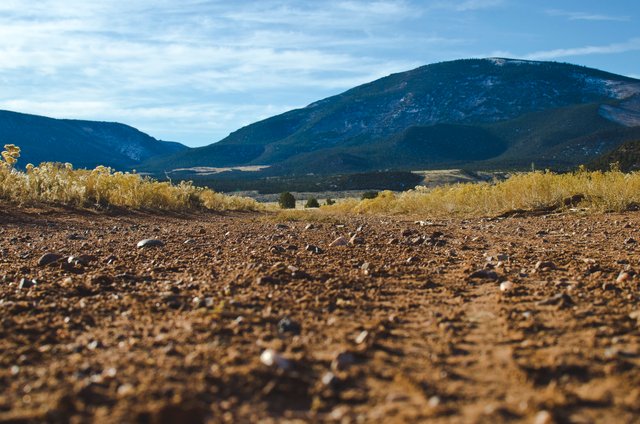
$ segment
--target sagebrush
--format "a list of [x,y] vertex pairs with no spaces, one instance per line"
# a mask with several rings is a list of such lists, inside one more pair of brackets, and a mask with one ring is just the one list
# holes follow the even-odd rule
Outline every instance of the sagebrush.
[[486,183],[465,183],[434,188],[416,187],[416,189],[401,193],[387,191],[381,192],[375,199],[353,200],[345,201],[330,207],[322,207],[327,211],[350,213],[371,213],[432,216],[436,217],[459,216],[494,216],[512,211],[529,210],[559,209],[573,207],[587,208],[592,211],[623,211],[640,205],[640,172],[624,173],[616,169],[605,172],[589,172],[582,169],[572,173],[560,174],[547,171],[517,174],[502,182]]
[[234,210],[262,210],[264,207],[253,199],[235,196],[224,195],[211,190],[194,186],[191,182],[182,182],[175,184],[168,182],[160,182],[135,173],[123,172],[115,172],[111,168],[99,166],[92,170],[74,169],[71,164],[51,163],[44,162],[38,166],[28,164],[24,172],[15,169],[14,165],[21,150],[13,145],[5,145],[0,164],[0,198],[20,203],[31,202],[48,202],[79,206],[109,205],[139,209],[181,210],[197,208],[204,208],[217,211]]

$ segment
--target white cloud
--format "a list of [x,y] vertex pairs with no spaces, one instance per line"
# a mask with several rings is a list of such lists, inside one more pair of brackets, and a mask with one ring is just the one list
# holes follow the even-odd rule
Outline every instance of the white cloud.
[[595,45],[571,48],[555,49],[543,51],[539,51],[527,54],[522,57],[523,59],[538,60],[548,60],[566,57],[599,54],[606,54],[621,53],[640,50],[640,38],[634,38],[624,42],[598,46]]
[[[179,3],[169,0],[142,0],[126,3],[115,0],[88,2],[81,0],[45,0],[35,3],[25,0],[4,0],[0,5],[0,107],[51,116],[90,119],[112,119],[135,125],[178,127],[215,131],[199,135],[208,141],[264,116],[264,111],[279,112],[292,105],[280,92],[297,92],[298,106],[385,75],[418,66],[419,61],[380,59],[362,52],[374,46],[378,49],[394,49],[408,41],[399,36],[388,37],[388,24],[417,16],[407,1],[391,0],[371,2],[334,0],[321,3],[302,3],[279,0],[241,3],[232,7],[220,1],[187,0]],[[436,45],[450,41],[442,37],[422,36],[418,40]],[[353,18],[356,14],[359,20],[355,31]],[[153,135],[165,138],[161,129]]]
[[462,11],[460,12],[491,8],[502,5],[505,2],[502,0],[467,0],[462,2],[456,3],[452,3],[452,7],[457,11]]
[[551,9],[546,11],[547,15],[553,16],[564,17],[570,20],[598,21],[618,21],[622,22],[631,20],[629,16],[618,16],[602,14],[585,12],[575,12],[567,11],[556,9]]

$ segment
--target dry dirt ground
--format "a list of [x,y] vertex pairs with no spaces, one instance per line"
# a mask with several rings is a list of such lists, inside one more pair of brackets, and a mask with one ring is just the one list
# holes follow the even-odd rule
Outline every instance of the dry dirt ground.
[[[41,207],[22,209],[0,203],[0,422],[431,422],[640,423],[640,374],[639,279],[633,272],[640,269],[640,213],[585,215],[570,213],[497,219],[447,220],[420,223],[398,217],[352,217],[280,223],[273,216],[253,214],[213,214],[167,215],[129,212],[101,213]],[[37,265],[43,253],[57,253],[64,257],[47,265]],[[151,238],[161,240],[165,245],[137,248],[138,241]],[[339,235],[347,239],[356,234],[353,245],[329,246]],[[500,284],[511,281],[510,289],[502,293]]]

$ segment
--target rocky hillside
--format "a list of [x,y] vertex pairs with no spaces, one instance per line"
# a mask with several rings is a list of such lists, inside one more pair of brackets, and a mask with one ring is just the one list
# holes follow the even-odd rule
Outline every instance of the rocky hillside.
[[218,143],[147,163],[146,168],[157,171],[199,166],[271,165],[263,174],[285,174],[355,172],[382,169],[415,169],[457,164],[528,166],[532,160],[547,165],[568,166],[588,160],[634,137],[640,121],[640,80],[569,64],[491,58],[443,62],[392,75],[298,109],[241,128]]
[[595,159],[588,167],[605,171],[611,169],[612,166],[616,166],[621,170],[627,172],[640,170],[640,134],[637,140],[624,143],[613,150]]
[[132,127],[118,123],[57,119],[0,110],[0,146],[9,143],[18,145],[23,150],[18,165],[24,166],[28,163],[38,164],[45,161],[68,162],[79,168],[85,167],[92,168],[98,165],[105,165],[120,169],[129,169],[148,159],[176,153],[188,148],[180,143],[160,141]]

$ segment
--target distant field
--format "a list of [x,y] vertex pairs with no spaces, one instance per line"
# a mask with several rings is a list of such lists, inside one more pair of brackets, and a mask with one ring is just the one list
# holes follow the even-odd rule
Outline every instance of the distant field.
[[254,166],[223,167],[202,167],[180,168],[173,169],[169,174],[178,173],[190,173],[194,174],[198,176],[206,176],[218,174],[225,172],[237,171],[242,172],[257,172],[270,167],[266,165],[256,165]]

